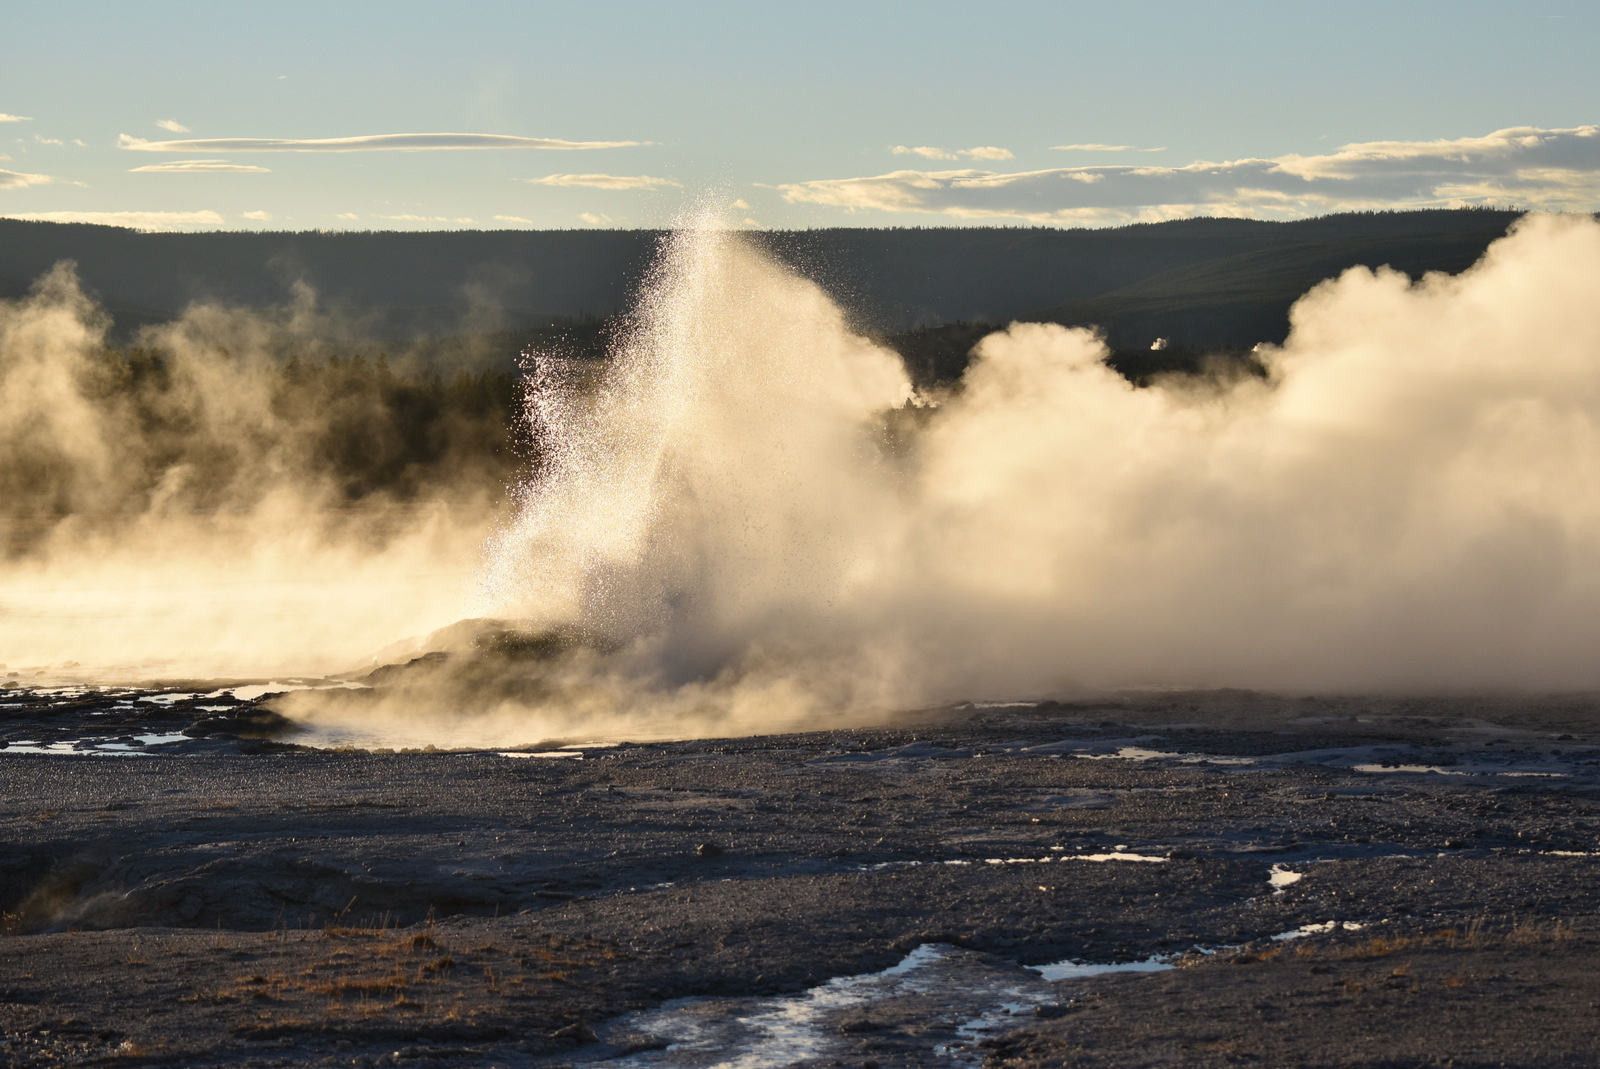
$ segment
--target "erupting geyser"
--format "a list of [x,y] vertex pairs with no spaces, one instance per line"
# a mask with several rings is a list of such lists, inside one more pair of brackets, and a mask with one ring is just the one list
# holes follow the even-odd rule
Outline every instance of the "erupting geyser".
[[322,725],[369,725],[402,715],[418,735],[511,742],[568,734],[770,730],[960,698],[1048,697],[1087,687],[1220,684],[1310,691],[1600,687],[1600,322],[1600,225],[1587,217],[1530,216],[1465,274],[1410,280],[1394,271],[1357,269],[1317,287],[1295,306],[1288,342],[1261,352],[1266,376],[1172,381],[1137,389],[1105,367],[1103,343],[1090,331],[1023,323],[985,339],[957,392],[918,398],[895,355],[857,334],[819,288],[776,264],[733,231],[691,226],[668,240],[641,302],[597,388],[557,357],[538,357],[528,414],[542,457],[488,547],[471,616],[513,621],[470,654],[395,673],[377,694],[297,697],[285,709]]
[[1600,684],[1600,482],[1600,314],[1589,297],[1600,276],[1600,226],[1588,219],[1531,216],[1464,275],[1412,281],[1393,271],[1351,270],[1300,300],[1286,345],[1262,353],[1268,375],[1135,388],[1105,367],[1103,344],[1089,331],[1022,323],[986,339],[955,396],[915,399],[893,355],[854,334],[818,288],[775,265],[733,232],[696,227],[673,237],[603,390],[565,391],[554,360],[533,399],[533,421],[553,450],[540,475],[521,490],[519,515],[493,540],[481,588],[481,613],[572,636],[579,652],[540,663],[538,696],[478,703],[521,734],[624,730],[664,716],[673,730],[760,730],[941,700],[1056,695],[1086,685],[1227,685],[1298,689],[1584,688]]

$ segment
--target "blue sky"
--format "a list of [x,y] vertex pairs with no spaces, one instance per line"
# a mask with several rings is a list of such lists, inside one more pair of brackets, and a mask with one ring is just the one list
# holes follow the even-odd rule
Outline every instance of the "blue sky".
[[[0,215],[94,219],[158,228],[377,229],[666,225],[695,205],[713,203],[733,222],[772,227],[995,224],[1098,225],[1197,213],[1283,218],[1351,208],[1476,203],[1595,210],[1600,200],[1600,5],[1553,2],[1121,3],[342,3],[0,2]],[[473,135],[422,141],[392,135]]]

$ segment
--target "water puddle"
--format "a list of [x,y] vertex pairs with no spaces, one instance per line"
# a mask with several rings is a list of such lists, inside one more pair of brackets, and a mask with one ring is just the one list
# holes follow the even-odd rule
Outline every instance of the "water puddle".
[[978,1043],[998,1031],[1018,1027],[1034,1007],[1056,1002],[1057,994],[1041,974],[975,952],[941,944],[925,944],[882,972],[838,978],[797,995],[766,998],[717,998],[677,1000],[615,1021],[601,1036],[608,1043],[636,1052],[612,1061],[612,1065],[740,1069],[835,1061],[859,1065],[863,1057],[898,1062],[910,1056],[916,1064],[936,1066],[979,1066],[984,1058]]
[[1260,762],[1254,757],[1152,750],[1135,746],[1124,746],[1115,751],[1107,753],[1078,750],[1073,753],[1076,758],[1087,760],[1109,760],[1114,759],[1144,761],[1168,760],[1180,764],[1199,764],[1242,767],[1255,765]]
[[1276,864],[1271,867],[1268,879],[1269,884],[1274,888],[1274,894],[1281,894],[1288,887],[1300,881],[1304,877],[1304,873],[1291,870],[1280,864]]
[[1043,979],[1051,982],[1077,979],[1110,973],[1127,972],[1141,973],[1167,971],[1177,967],[1169,956],[1163,955],[1122,963],[1096,963],[1068,961],[1039,966],[1029,966],[1031,970],[1039,973]]
[[[975,864],[984,864],[993,866],[1081,862],[1088,863],[1109,863],[1116,862],[1139,863],[1166,863],[1170,859],[1164,856],[1132,853],[1120,849],[1109,853],[1075,854],[1061,854],[1033,857],[1010,857],[1002,858],[925,860],[902,860],[881,862],[864,866],[863,871],[875,871],[893,868],[917,867],[927,865],[964,866]],[[1051,850],[1062,850],[1060,846]],[[517,754],[504,756],[525,756]]]
[[1474,767],[1452,769],[1434,765],[1365,763],[1350,766],[1353,771],[1371,774],[1429,774],[1445,776],[1494,776],[1520,778],[1564,778],[1569,774],[1564,772]]
[[[612,1065],[674,1069],[750,1069],[807,1064],[856,1065],[865,1059],[930,1066],[980,1066],[984,1060],[983,1039],[1022,1026],[1036,1009],[1059,1004],[1064,994],[1055,984],[1115,973],[1150,974],[1174,970],[1184,951],[1125,962],[1066,961],[1025,967],[945,944],[925,944],[881,972],[837,978],[793,996],[682,999],[617,1019],[601,1031],[601,1039],[622,1055],[607,1060]],[[1269,937],[1275,943],[1339,931],[1360,931],[1364,925],[1346,920],[1309,924]]]
[[1289,941],[1319,934],[1324,934],[1337,931],[1361,931],[1365,926],[1361,923],[1345,921],[1329,921],[1309,924],[1269,937],[1273,942]]
[[33,754],[83,756],[145,756],[150,748],[193,740],[181,733],[160,733],[108,737],[78,738],[44,742],[25,740],[12,741],[0,748],[0,756],[11,754]]
[[[980,1066],[984,1060],[983,1039],[1021,1027],[1035,1012],[1058,1006],[1064,994],[1055,984],[1115,973],[1151,974],[1174,970],[1185,953],[1240,949],[1238,945],[1216,948],[1200,946],[1123,962],[1064,961],[1024,967],[978,952],[943,944],[923,944],[895,965],[878,972],[837,978],[793,996],[680,999],[614,1020],[601,1032],[601,1039],[619,1054],[606,1059],[613,1065],[675,1069],[751,1069],[808,1064],[854,1065],[873,1060],[931,1066]],[[1333,920],[1305,925],[1267,937],[1273,943],[1366,927],[1360,922]],[[990,864],[1084,860],[1167,860],[1121,852],[1033,859],[985,859]],[[1302,878],[1303,874],[1275,864],[1268,879],[1278,892]]]
[[136,701],[157,705],[170,706],[178,702],[208,697],[200,693],[169,692],[167,693],[141,696]]
[[194,696],[212,698],[229,695],[242,702],[253,701],[266,696],[302,690],[356,689],[369,689],[367,684],[341,680],[319,680],[312,682],[297,681],[283,682],[274,681],[262,684],[253,684],[220,690],[209,694]]

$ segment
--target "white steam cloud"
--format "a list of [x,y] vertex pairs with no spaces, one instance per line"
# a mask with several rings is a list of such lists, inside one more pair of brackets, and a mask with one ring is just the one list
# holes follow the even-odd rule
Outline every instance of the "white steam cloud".
[[[918,399],[896,356],[857,334],[818,287],[777,265],[734,232],[695,227],[672,237],[611,367],[540,355],[528,411],[541,462],[487,548],[474,614],[514,621],[516,657],[459,656],[373,692],[292,696],[284,709],[331,733],[505,745],[555,736],[753,732],[871,717],[959,698],[1049,697],[1124,685],[1231,685],[1293,690],[1392,691],[1600,687],[1600,392],[1600,224],[1587,217],[1529,216],[1464,274],[1420,279],[1358,267],[1317,287],[1294,307],[1289,340],[1261,353],[1267,375],[1133,386],[1106,367],[1104,343],[1090,331],[1022,323],[984,339],[958,392]],[[184,496],[185,472],[155,481],[138,509],[111,517],[93,505],[122,493],[127,437],[75,387],[105,325],[68,279],[54,275],[30,300],[0,306],[0,474],[39,473],[68,513],[0,571],[0,634],[11,659],[156,660],[313,673],[457,619],[489,510],[436,501],[378,539],[351,532],[290,454],[249,444],[273,441],[255,319],[200,308],[159,336],[199,433],[249,464],[221,484],[248,507],[197,514]]]
[[[1263,351],[1267,376],[1134,387],[1106,367],[1104,343],[1088,330],[1020,323],[983,341],[958,393],[919,410],[894,355],[851,333],[827,297],[726,231],[679,233],[603,390],[586,394],[561,359],[543,358],[531,416],[552,450],[540,477],[522,490],[521,515],[495,539],[483,577],[481,612],[515,619],[532,632],[583,636],[580,651],[529,667],[523,683],[464,699],[443,679],[392,696],[390,709],[453,709],[449,730],[523,741],[561,734],[760,731],[962,698],[1042,697],[1123,685],[1221,685],[1347,691],[1594,688],[1600,679],[1600,379],[1600,225],[1587,218],[1530,216],[1465,274],[1412,280],[1389,270],[1352,269],[1297,303],[1287,344]],[[349,728],[354,708],[304,699],[296,714]]]

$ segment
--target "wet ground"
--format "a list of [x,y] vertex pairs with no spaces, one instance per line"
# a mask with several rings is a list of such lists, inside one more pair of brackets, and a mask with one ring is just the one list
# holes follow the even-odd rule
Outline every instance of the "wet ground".
[[908,716],[891,728],[749,739],[537,748],[560,756],[305,751],[273,736],[282,726],[252,689],[208,684],[161,692],[7,689],[0,719],[0,910],[0,1064],[881,1065],[1600,1065],[1600,857],[1600,699],[1288,699],[1240,693],[1130,695],[1083,703],[955,708]]

